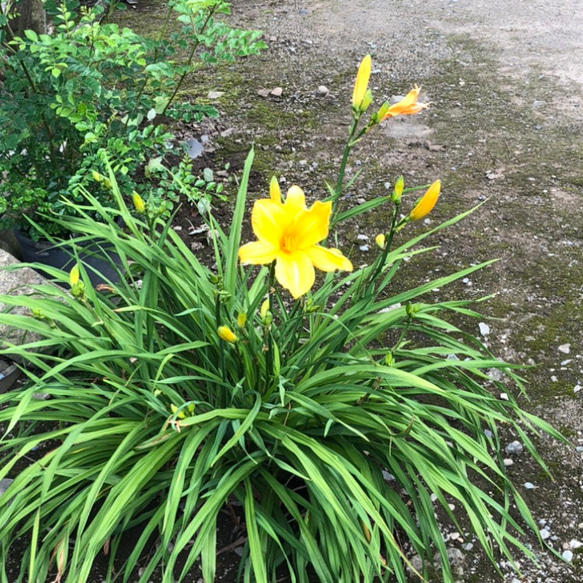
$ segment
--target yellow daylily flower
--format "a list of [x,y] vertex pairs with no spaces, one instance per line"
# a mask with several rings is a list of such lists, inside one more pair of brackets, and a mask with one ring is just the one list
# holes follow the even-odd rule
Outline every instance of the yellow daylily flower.
[[437,180],[429,187],[421,199],[412,210],[409,215],[410,220],[414,221],[422,219],[428,214],[429,214],[434,207],[439,197],[441,184],[440,180]]
[[308,209],[305,203],[305,195],[298,186],[292,186],[288,191],[284,204],[271,198],[256,201],[252,211],[252,225],[253,231],[258,240],[244,245],[239,249],[239,259],[244,264],[268,264],[275,261],[275,278],[296,299],[308,292],[315,283],[315,267],[323,271],[333,271],[337,269],[352,271],[352,263],[337,249],[322,247],[316,244],[327,238],[332,207],[332,202],[317,202]]
[[[369,80],[371,72],[372,64],[371,55],[366,55],[360,63],[353,91],[352,103],[353,107],[363,112],[366,108],[363,108],[365,98],[367,93]],[[370,106],[370,101],[367,102]]]
[[226,326],[219,326],[217,330],[217,334],[221,340],[231,343],[236,342],[238,338],[230,328]]
[[383,111],[379,121],[383,121],[385,119],[399,115],[404,115],[415,114],[428,107],[429,104],[418,103],[417,101],[421,88],[416,85],[405,97],[395,104],[391,105],[387,108],[382,107]]

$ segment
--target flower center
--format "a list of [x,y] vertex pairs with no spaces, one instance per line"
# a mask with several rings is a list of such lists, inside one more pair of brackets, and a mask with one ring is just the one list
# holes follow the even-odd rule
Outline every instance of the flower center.
[[287,233],[283,235],[281,242],[281,247],[283,251],[288,252],[294,252],[297,248],[297,238],[295,234],[291,233]]

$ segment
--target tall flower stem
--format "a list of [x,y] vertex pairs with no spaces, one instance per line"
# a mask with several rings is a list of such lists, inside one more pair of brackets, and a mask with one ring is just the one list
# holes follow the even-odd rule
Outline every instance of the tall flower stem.
[[[265,382],[264,396],[269,396],[273,374],[273,339],[271,331],[271,324],[264,324],[266,347],[266,359]],[[275,262],[271,262],[269,270],[269,288],[268,292],[269,308],[270,313],[273,314],[275,306],[274,304],[275,282]]]
[[399,213],[399,203],[395,203],[391,225],[386,239],[384,248],[377,258],[376,265],[373,269],[365,287],[365,294],[374,291],[374,283],[376,279],[381,272],[390,251],[395,232],[396,232],[397,221]]
[[343,190],[347,162],[351,152],[354,147],[365,133],[370,129],[370,123],[357,132],[361,114],[353,112],[353,122],[351,126],[339,168],[337,182],[332,197],[333,211],[330,223],[330,228],[334,227],[337,221],[337,216],[339,212],[339,200],[342,194]]

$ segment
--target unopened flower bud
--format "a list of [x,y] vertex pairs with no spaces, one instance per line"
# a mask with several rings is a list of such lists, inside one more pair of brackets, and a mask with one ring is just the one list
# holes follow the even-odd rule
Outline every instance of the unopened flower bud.
[[143,214],[145,213],[146,209],[145,203],[141,196],[136,192],[134,191],[132,194],[132,200],[135,208],[138,213]]
[[410,220],[415,221],[422,219],[428,214],[429,214],[434,207],[440,195],[440,188],[441,184],[439,179],[429,187],[424,195],[412,210],[409,215]]
[[269,310],[270,305],[269,303],[269,299],[266,299],[262,304],[260,310],[260,318],[263,319],[265,318]]
[[229,327],[225,326],[219,326],[217,330],[217,334],[221,340],[231,343],[235,343],[237,341],[237,337],[234,333]]
[[391,196],[391,200],[396,204],[400,204],[403,191],[404,187],[404,180],[403,176],[399,176],[399,177],[395,183]]
[[365,100],[372,66],[372,63],[370,55],[366,55],[360,63],[353,91],[352,105],[354,109],[361,112],[364,111],[362,107]]
[[381,249],[385,249],[386,241],[386,239],[385,234],[380,233],[382,234],[378,234],[375,238],[375,242],[377,246]]
[[366,92],[361,105],[360,108],[361,112],[365,112],[368,108],[372,102],[372,93],[369,88]]
[[240,312],[237,316],[237,325],[239,328],[243,328],[245,325],[247,317],[245,313],[244,312]]
[[80,275],[79,267],[80,266],[76,265],[70,270],[69,277],[69,283],[71,287],[79,283]]

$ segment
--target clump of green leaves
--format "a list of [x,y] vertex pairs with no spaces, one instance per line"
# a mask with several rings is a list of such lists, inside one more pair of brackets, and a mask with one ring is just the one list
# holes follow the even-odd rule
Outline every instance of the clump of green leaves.
[[[41,223],[46,234],[62,232],[63,227],[38,215],[41,210],[56,219],[72,210],[61,203],[62,199],[71,197],[73,189],[90,183],[91,169],[104,173],[103,154],[105,150],[124,188],[130,192],[141,177],[145,165],[153,158],[165,159],[169,153],[180,151],[166,122],[173,119],[200,120],[204,116],[218,114],[214,108],[194,102],[180,102],[180,91],[186,78],[202,66],[255,53],[263,47],[258,32],[236,30],[215,16],[228,13],[228,4],[222,0],[175,0],[169,4],[165,25],[157,38],[146,38],[131,30],[106,21],[99,9],[82,10],[80,15],[64,3],[56,7],[53,34],[40,34],[28,29],[21,37],[4,40],[0,50],[0,212],[5,211],[3,226],[14,221],[26,231],[31,231],[28,216]],[[107,188],[93,194],[104,204],[111,203],[111,195]],[[175,17],[180,23],[179,29],[170,31],[169,24]],[[30,193],[34,193],[34,204],[29,204]]]
[[[0,313],[0,323],[28,330],[41,339],[20,347],[5,345],[0,354],[17,354],[29,379],[26,388],[0,396],[0,478],[15,479],[0,499],[0,562],[5,565],[19,537],[25,552],[20,573],[9,582],[57,579],[85,583],[98,557],[108,553],[108,576],[127,581],[175,583],[199,562],[204,581],[213,582],[217,569],[217,520],[222,508],[239,514],[236,523],[244,547],[239,579],[267,583],[289,573],[292,581],[307,583],[313,573],[322,581],[405,581],[409,563],[405,548],[424,557],[441,554],[444,581],[453,581],[435,510],[440,507],[455,525],[462,514],[492,561],[497,551],[509,559],[512,546],[529,553],[517,536],[523,528],[509,509],[514,504],[528,527],[537,526],[502,464],[500,428],[515,433],[544,468],[527,434],[533,427],[559,437],[545,422],[519,409],[522,383],[511,365],[494,358],[480,342],[451,324],[447,314],[476,315],[466,301],[431,302],[426,295],[489,264],[476,265],[406,290],[393,290],[394,277],[402,263],[427,250],[413,248],[430,234],[458,222],[467,212],[429,231],[379,250],[376,261],[351,273],[328,273],[309,295],[295,302],[274,283],[273,269],[240,267],[238,256],[252,156],[243,173],[231,227],[226,231],[206,214],[214,236],[216,265],[211,269],[195,258],[168,223],[136,197],[137,218],[127,207],[112,172],[107,173],[119,210],[106,209],[90,194],[69,226],[83,239],[105,238],[129,266],[117,283],[107,282],[97,290],[90,285],[84,266],[70,274],[47,268],[56,279],[76,284],[73,295],[48,284],[35,287],[34,296],[2,297],[0,302],[31,309],[34,317]],[[126,530],[139,526],[140,533],[123,565],[116,563]],[[385,196],[339,215],[336,222],[392,202]],[[491,368],[505,373],[506,385],[489,377]],[[34,398],[39,391],[49,396],[45,401]],[[31,463],[17,472],[20,459]],[[89,217],[99,212],[102,224]],[[509,400],[496,397],[503,390]]]

